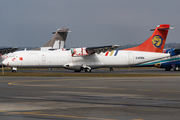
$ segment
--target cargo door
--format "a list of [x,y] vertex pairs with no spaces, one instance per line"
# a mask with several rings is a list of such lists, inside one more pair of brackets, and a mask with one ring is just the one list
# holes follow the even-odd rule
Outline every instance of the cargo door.
[[128,64],[131,65],[134,63],[133,54],[132,52],[128,52]]

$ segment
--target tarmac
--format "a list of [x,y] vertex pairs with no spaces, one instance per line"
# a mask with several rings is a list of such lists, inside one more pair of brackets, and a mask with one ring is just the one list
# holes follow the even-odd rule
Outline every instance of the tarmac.
[[[98,73],[105,74],[149,74],[164,75],[180,75],[180,71],[174,71],[173,69],[170,71],[165,71],[165,69],[151,68],[153,69],[145,68],[146,69],[140,68],[132,68],[128,69],[130,68],[120,69],[114,68],[114,71],[110,71],[109,69],[93,69],[90,74]],[[17,71],[17,72],[26,73],[24,72],[29,73],[27,72],[34,73],[74,73],[74,71],[72,70],[65,70],[67,69],[57,70],[44,69],[40,70],[41,69],[37,70],[39,69],[34,70],[29,69],[25,70],[27,69],[20,70],[22,69],[18,70]],[[6,70],[6,72],[11,72],[11,70]],[[83,70],[81,73],[85,73]]]
[[[150,120],[154,119],[163,120],[179,120],[180,116],[180,76],[173,76],[167,77],[113,77],[109,78],[97,77],[79,77],[75,78],[71,77],[0,77],[0,119],[3,120],[35,120],[33,119],[40,120],[48,119],[57,120],[126,120]],[[180,71],[167,71],[156,69],[157,70],[147,69],[140,69],[138,70],[134,69],[130,71],[130,73],[128,69],[118,69],[111,73],[127,74],[128,73],[138,74],[142,73],[171,74],[179,74]],[[105,70],[97,70],[92,73],[108,73],[111,71]],[[28,72],[26,71],[19,71],[22,72]],[[55,72],[53,69],[51,72]],[[65,72],[66,70],[60,71]],[[34,72],[39,72],[37,71],[31,71]],[[49,72],[49,70],[45,71]]]

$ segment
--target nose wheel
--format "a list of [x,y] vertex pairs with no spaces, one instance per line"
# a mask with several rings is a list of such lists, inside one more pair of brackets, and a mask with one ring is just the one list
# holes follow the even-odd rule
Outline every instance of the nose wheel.
[[17,70],[17,68],[16,67],[12,67],[11,70],[12,72],[16,72]]

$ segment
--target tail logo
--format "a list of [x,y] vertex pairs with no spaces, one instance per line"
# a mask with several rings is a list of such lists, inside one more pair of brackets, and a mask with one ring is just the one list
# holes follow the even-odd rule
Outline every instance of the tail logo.
[[157,35],[155,35],[152,40],[152,43],[154,47],[159,48],[160,48],[163,42],[163,40],[161,36]]

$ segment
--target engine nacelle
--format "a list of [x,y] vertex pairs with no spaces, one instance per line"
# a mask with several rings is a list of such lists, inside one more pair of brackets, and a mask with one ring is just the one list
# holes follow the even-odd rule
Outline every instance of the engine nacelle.
[[71,49],[71,53],[73,57],[82,56],[86,56],[91,54],[95,52],[93,51],[89,51],[91,50],[87,51],[85,47],[81,47],[83,48],[73,48]]
[[82,65],[72,64],[74,63],[69,63],[62,66],[65,68],[71,70],[81,70],[82,69]]

